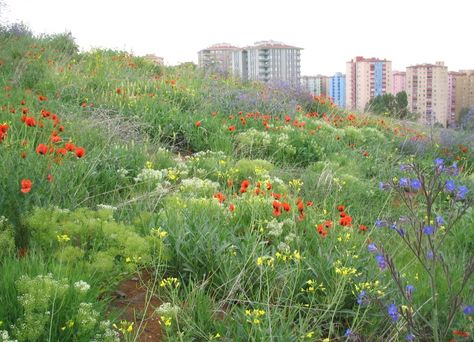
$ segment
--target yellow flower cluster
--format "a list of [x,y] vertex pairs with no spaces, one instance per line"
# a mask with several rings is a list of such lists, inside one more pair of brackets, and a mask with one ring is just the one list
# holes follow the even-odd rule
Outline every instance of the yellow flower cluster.
[[337,274],[340,275],[344,277],[352,278],[352,276],[357,275],[358,275],[357,270],[356,268],[352,267],[343,266],[341,261],[339,260],[338,260],[334,263],[336,275]]
[[162,324],[163,324],[168,327],[171,326],[172,322],[172,318],[168,316],[161,316],[160,319]]
[[168,232],[164,230],[160,227],[156,227],[158,228],[152,228],[151,231],[151,235],[159,237],[161,239],[163,239],[168,236]]
[[163,279],[160,283],[160,287],[164,287],[177,288],[180,286],[180,283],[178,279],[174,277],[170,277]]
[[301,292],[312,293],[313,293],[317,290],[323,291],[323,293],[326,289],[323,284],[322,282],[318,285],[315,279],[310,279],[304,284],[307,285],[303,288],[301,288]]
[[113,324],[113,327],[118,330],[124,335],[130,334],[133,332],[133,328],[134,322],[129,322],[125,320],[124,320],[119,323],[119,327],[115,324]]
[[295,250],[294,251],[293,253],[287,252],[289,253],[283,252],[284,253],[278,252],[276,252],[275,255],[276,259],[279,260],[286,262],[287,261],[293,261],[297,262],[301,261],[301,255],[299,251]]
[[262,256],[257,258],[257,266],[261,266],[264,265],[272,267],[274,266],[274,258],[269,256]]
[[62,235],[57,235],[57,241],[61,243],[62,242],[66,242],[70,241],[70,239],[68,235],[66,234]]
[[384,296],[386,287],[382,287],[379,280],[376,280],[372,282],[368,281],[369,282],[363,282],[356,284],[355,283],[355,288],[356,292],[354,293],[359,293],[362,291],[373,293],[380,297]]
[[259,324],[261,323],[260,318],[265,315],[266,312],[264,310],[260,309],[255,309],[251,310],[247,309],[246,311],[245,309],[245,315],[247,318],[247,322],[258,325]]

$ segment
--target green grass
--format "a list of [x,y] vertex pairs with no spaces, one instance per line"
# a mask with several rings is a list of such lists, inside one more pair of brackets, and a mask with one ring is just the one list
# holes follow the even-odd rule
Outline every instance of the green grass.
[[[337,108],[326,99],[314,98],[292,89],[244,83],[216,75],[207,76],[192,66],[161,67],[122,52],[100,50],[79,54],[71,38],[63,35],[41,37],[13,36],[3,29],[0,35],[0,121],[9,126],[0,143],[0,215],[0,269],[0,328],[18,340],[89,341],[95,336],[104,341],[117,341],[113,331],[133,341],[138,335],[139,320],[128,333],[128,323],[120,324],[120,312],[108,312],[111,294],[119,282],[137,276],[142,269],[152,270],[155,281],[146,294],[171,305],[157,310],[166,340],[192,341],[219,340],[285,341],[346,340],[345,333],[350,327],[353,340],[399,340],[409,333],[401,305],[412,307],[419,331],[412,331],[421,339],[432,338],[431,316],[433,300],[427,274],[393,230],[375,228],[375,220],[411,215],[394,193],[379,190],[379,183],[403,177],[398,165],[414,161],[431,168],[436,157],[443,157],[448,165],[457,160],[462,172],[455,182],[472,187],[472,143],[460,134],[455,136],[456,144],[442,145],[440,137],[432,141],[419,126],[408,127],[390,119],[361,114],[354,115]],[[448,280],[457,285],[472,256],[472,209],[457,222],[442,247],[443,256],[451,268],[447,278],[441,269],[437,270],[439,327],[447,325]],[[416,287],[412,302],[405,301],[387,270],[381,271],[366,247],[371,240],[384,247],[395,263],[403,281]],[[33,295],[54,288],[44,303],[21,304],[22,282],[30,284]],[[453,329],[472,331],[472,324],[459,309],[445,338],[451,338]],[[74,149],[63,155],[57,151],[70,142],[85,149],[85,156],[77,157]],[[473,279],[460,294],[461,306],[471,304]],[[394,324],[386,312],[389,303],[397,303],[401,318]],[[339,204],[353,220],[350,227],[340,225]],[[357,305],[357,296],[364,289],[372,300],[369,305]],[[177,277],[180,287],[156,285],[168,277]],[[91,287],[82,295],[73,285],[82,279]],[[423,220],[423,201],[418,195],[415,215]],[[31,179],[31,191],[21,193],[21,179]],[[41,156],[35,151],[39,144],[46,144],[52,152]],[[316,227],[332,220],[324,238]],[[23,114],[36,120],[32,128],[21,120]],[[81,313],[87,312],[90,322],[81,322]],[[68,289],[63,293],[59,285],[63,278]],[[61,136],[61,142],[51,142],[52,135]],[[441,201],[435,210],[447,209]],[[465,153],[458,144],[469,147]]]

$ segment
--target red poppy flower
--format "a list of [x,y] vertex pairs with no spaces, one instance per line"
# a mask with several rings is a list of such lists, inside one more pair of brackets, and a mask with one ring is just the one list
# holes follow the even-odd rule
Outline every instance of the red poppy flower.
[[271,190],[272,188],[272,184],[269,182],[267,182],[266,186],[267,190]]
[[219,192],[213,196],[214,198],[218,199],[219,203],[223,203],[226,199],[226,196],[220,192]]
[[345,209],[346,208],[342,205],[339,205],[337,208],[337,209],[339,212],[343,212]]
[[52,143],[56,143],[62,141],[62,138],[59,136],[53,136],[52,135],[51,140]]
[[65,148],[58,148],[57,150],[56,148],[56,153],[62,155],[66,155],[67,153],[67,149]]
[[23,151],[21,154],[21,158],[24,159],[26,158],[26,152]]
[[22,108],[22,113],[24,114],[28,114],[28,108]]
[[228,128],[230,132],[234,132],[235,130],[235,125],[233,125]]
[[50,174],[48,174],[47,177],[48,182],[52,182],[53,178],[54,177]]
[[31,191],[32,185],[32,181],[29,179],[22,179],[21,182],[21,190],[19,190],[23,193],[27,193]]
[[195,124],[196,127],[200,127],[201,125],[201,121],[196,121]]
[[368,230],[367,226],[363,225],[360,225],[359,228],[360,231],[364,232]]
[[289,212],[291,209],[290,205],[288,204],[290,203],[284,202],[282,204],[283,209],[287,212]]
[[78,158],[82,158],[85,154],[85,149],[82,147],[78,147],[75,149],[75,153]]
[[43,95],[39,95],[38,98],[39,101],[46,101],[47,99],[47,97]]
[[273,199],[279,200],[281,198],[281,194],[274,193],[270,194],[275,198]]
[[24,101],[23,99],[21,102],[21,105],[25,105],[26,103],[25,99]]
[[352,226],[352,217],[348,215],[346,215],[346,216],[342,218],[339,220],[339,224],[343,226]]
[[65,144],[65,149],[68,151],[74,151],[76,148],[74,144],[70,142],[69,142]]
[[47,146],[43,144],[39,144],[36,149],[36,152],[39,154],[44,155],[48,152],[48,148]]
[[116,88],[116,92],[117,94],[121,94],[121,88]]
[[313,206],[314,202],[312,201],[307,201],[306,205],[309,207]]
[[50,116],[51,114],[52,113],[46,110],[42,109],[41,111],[41,115],[45,118]]
[[453,334],[457,336],[464,337],[468,337],[470,336],[469,332],[458,330],[453,330]]
[[364,151],[363,154],[364,157],[368,157],[369,155],[370,154],[366,151]]

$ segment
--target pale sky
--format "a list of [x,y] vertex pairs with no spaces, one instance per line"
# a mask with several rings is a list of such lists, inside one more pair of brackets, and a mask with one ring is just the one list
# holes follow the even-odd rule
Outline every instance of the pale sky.
[[433,0],[329,0],[325,1],[309,0],[237,0],[233,1],[217,0],[137,0],[131,1],[113,0],[0,0],[6,4],[0,16],[3,22],[23,21],[36,33],[58,33],[70,31],[83,51],[96,46],[124,50],[139,55],[153,53],[164,58],[167,65],[190,61],[197,63],[197,52],[215,43],[227,42],[240,47],[252,44],[256,41],[272,39],[303,48],[301,56],[301,75],[332,74],[339,71],[345,73],[345,62],[356,56],[385,58],[392,61],[393,70],[404,70],[408,65],[444,61],[449,70],[474,69],[474,57],[472,16],[474,5],[470,0],[437,1]]

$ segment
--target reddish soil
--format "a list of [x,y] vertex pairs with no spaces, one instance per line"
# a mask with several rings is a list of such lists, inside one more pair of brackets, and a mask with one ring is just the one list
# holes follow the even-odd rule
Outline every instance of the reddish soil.
[[[154,310],[163,303],[154,295],[151,299],[147,297],[147,285],[152,283],[151,274],[147,272],[143,272],[141,277],[135,277],[129,280],[126,280],[120,283],[117,289],[113,294],[116,298],[111,302],[110,309],[112,310],[122,312],[119,319],[134,323],[134,329],[138,329],[141,323],[141,333],[136,341],[143,342],[152,342],[160,341],[161,331],[161,327],[159,317],[153,314]],[[147,307],[147,298],[150,301]],[[146,306],[147,309],[145,313]]]

